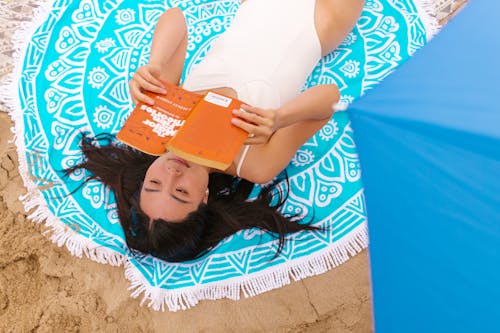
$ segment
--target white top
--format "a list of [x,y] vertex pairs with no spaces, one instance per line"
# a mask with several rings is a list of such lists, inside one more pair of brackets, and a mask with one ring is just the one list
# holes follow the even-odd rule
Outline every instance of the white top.
[[[299,95],[307,78],[321,58],[321,47],[314,23],[314,14],[315,0],[247,0],[241,5],[230,26],[213,44],[204,59],[192,68],[186,77],[183,87],[188,90],[197,91],[226,87],[234,89],[239,99],[250,105],[262,108],[277,108]],[[242,155],[239,165],[238,172],[244,159]]]

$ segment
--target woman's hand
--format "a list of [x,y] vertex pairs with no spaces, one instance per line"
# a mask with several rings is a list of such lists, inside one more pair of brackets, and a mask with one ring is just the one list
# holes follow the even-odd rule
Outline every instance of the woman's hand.
[[155,102],[143,92],[149,91],[161,94],[166,94],[166,90],[161,82],[158,78],[161,73],[160,67],[152,64],[147,64],[144,66],[139,67],[133,76],[129,83],[131,97],[134,104],[141,102],[152,105]]
[[274,133],[279,127],[277,116],[277,110],[271,109],[262,109],[243,104],[240,109],[233,110],[233,115],[236,116],[232,119],[232,123],[236,126],[248,132],[249,134],[248,138],[244,143],[248,145],[259,144],[266,144]]

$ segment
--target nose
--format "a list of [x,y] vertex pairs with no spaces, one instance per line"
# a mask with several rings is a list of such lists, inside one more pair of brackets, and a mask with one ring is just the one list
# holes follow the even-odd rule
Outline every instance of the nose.
[[182,173],[183,171],[181,166],[176,164],[177,163],[167,163],[166,168],[167,172],[173,175],[178,175],[176,176],[182,175]]

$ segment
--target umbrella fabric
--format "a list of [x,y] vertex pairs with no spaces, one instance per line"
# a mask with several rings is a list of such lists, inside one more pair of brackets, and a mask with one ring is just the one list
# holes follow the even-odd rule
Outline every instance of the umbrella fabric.
[[[35,208],[31,216],[35,221],[44,221],[53,228],[52,239],[60,245],[66,245],[73,255],[85,255],[100,262],[126,266],[126,276],[132,281],[133,297],[144,293],[144,300],[155,309],[177,310],[193,306],[201,299],[227,298],[238,299],[241,290],[246,297],[285,285],[291,281],[321,273],[343,262],[367,246],[366,215],[359,163],[347,114],[341,111],[320,131],[299,150],[288,167],[291,185],[291,194],[284,209],[284,213],[296,213],[315,218],[315,225],[329,227],[328,232],[303,232],[291,236],[280,255],[271,261],[277,245],[274,239],[256,230],[245,230],[227,238],[207,255],[192,262],[172,264],[147,256],[132,255],[127,248],[117,216],[114,198],[110,190],[98,182],[92,181],[78,188],[87,173],[83,171],[66,178],[62,178],[62,170],[80,161],[82,156],[78,147],[81,132],[86,131],[94,135],[103,132],[116,133],[133,107],[128,92],[128,81],[139,66],[147,62],[155,22],[167,7],[181,7],[188,23],[189,37],[185,72],[202,59],[215,38],[228,27],[239,5],[235,2],[170,0],[166,1],[79,1],[61,0],[53,3],[46,18],[30,38],[27,47],[18,88],[19,102],[15,118],[21,170],[29,192],[24,200],[27,209]],[[336,51],[322,59],[303,87],[335,82],[341,90],[342,102],[345,106],[383,79],[425,43],[436,27],[432,19],[412,1],[368,1],[358,24]]]
[[376,332],[498,332],[500,288],[500,139],[500,75],[499,2],[472,1],[441,33],[381,85],[353,104],[349,111],[361,160],[368,212],[375,322]]

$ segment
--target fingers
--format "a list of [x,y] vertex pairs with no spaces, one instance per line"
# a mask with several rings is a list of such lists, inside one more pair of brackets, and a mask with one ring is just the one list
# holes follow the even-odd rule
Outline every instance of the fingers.
[[258,108],[250,107],[246,106],[244,109],[242,105],[242,108],[233,110],[233,115],[234,115],[246,121],[247,122],[259,125],[273,128],[273,121],[268,113],[264,110]]
[[251,138],[248,138],[244,143],[244,145],[252,145],[261,144],[268,143],[266,142],[268,141],[261,137],[255,137]]
[[232,124],[242,129],[250,134],[250,133],[254,133],[255,134],[254,132],[257,128],[257,126],[241,119],[237,118],[232,118],[231,123],[232,121]]
[[270,128],[263,126],[259,126],[255,124],[250,123],[242,119],[238,118],[233,118],[231,121],[233,125],[238,127],[249,133],[249,137],[246,139],[245,144],[260,144],[267,143],[269,139],[272,134],[272,130]]
[[154,100],[142,92],[140,85],[136,82],[135,81],[131,81],[129,85],[130,87],[130,93],[134,104],[139,104],[137,103],[141,102],[152,105],[154,104]]
[[129,83],[131,97],[135,105],[139,102],[142,102],[153,105],[154,103],[153,99],[144,93],[144,91],[149,91],[160,94],[166,94],[166,91],[161,81],[154,76],[158,73],[158,69],[151,65],[146,65],[139,68],[136,72],[132,78]]
[[267,143],[274,132],[274,121],[275,115],[273,110],[262,109],[243,104],[240,109],[233,110],[233,115],[236,117],[231,120],[233,124],[249,133],[249,137],[245,142],[245,144],[260,144]]
[[145,66],[140,67],[131,80],[136,80],[140,84],[142,89],[148,90],[157,93],[162,94],[166,93],[164,86],[160,80],[153,76],[154,71],[152,71]]
[[160,77],[161,73],[160,68],[157,66],[149,64],[147,64],[147,65],[139,67],[138,70],[139,74],[145,78],[145,79],[158,86],[163,87],[163,86],[162,82],[158,79],[156,78]]
[[259,117],[264,119],[268,119],[270,120],[274,118],[274,114],[273,110],[263,109],[255,107],[248,105],[242,104],[240,108],[245,114],[251,117],[253,116],[254,119],[259,119]]
[[263,112],[264,114],[264,110],[250,105],[244,104],[242,104],[241,106],[241,110],[242,109],[245,111],[257,114],[262,115]]
[[269,140],[269,137],[265,136],[257,136],[253,137],[249,137],[245,140],[244,144],[247,145],[266,144]]
[[[146,78],[136,73],[133,77],[131,81],[135,81],[140,87],[143,90],[147,90],[155,93],[162,94],[166,94],[166,91],[161,82],[155,79],[155,82],[153,82]],[[158,84],[154,83],[158,82]]]

